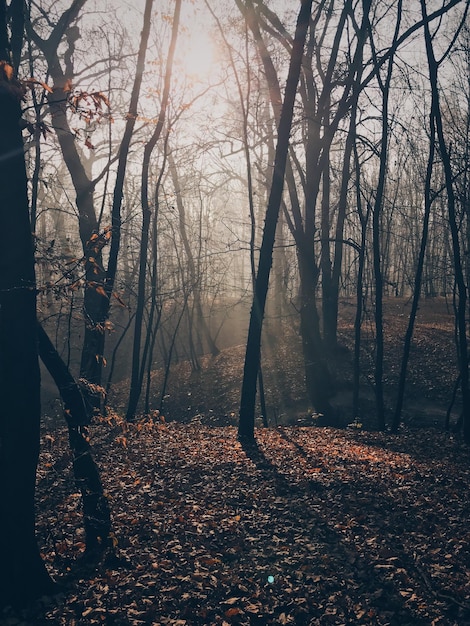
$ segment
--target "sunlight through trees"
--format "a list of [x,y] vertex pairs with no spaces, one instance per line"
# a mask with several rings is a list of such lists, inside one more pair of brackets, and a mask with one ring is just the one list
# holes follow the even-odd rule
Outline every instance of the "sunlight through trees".
[[[116,411],[126,416],[119,438],[124,447],[128,428],[171,421],[238,428],[238,437],[255,464],[264,464],[255,445],[261,427],[297,424],[399,432],[412,424],[416,403],[436,410],[440,427],[470,443],[469,333],[470,235],[470,0],[446,0],[442,2],[375,0],[234,0],[170,0],[134,2],[127,0],[4,0],[0,2],[0,344],[2,407],[0,422],[0,549],[7,565],[0,565],[0,599],[4,604],[19,596],[25,571],[33,596],[53,586],[36,546],[34,534],[34,480],[40,440],[40,356],[43,363],[43,419],[64,417],[72,452],[77,490],[83,504],[86,556],[96,560],[116,557],[111,508],[87,428],[96,424],[115,424]],[[431,351],[418,330],[438,346]]]

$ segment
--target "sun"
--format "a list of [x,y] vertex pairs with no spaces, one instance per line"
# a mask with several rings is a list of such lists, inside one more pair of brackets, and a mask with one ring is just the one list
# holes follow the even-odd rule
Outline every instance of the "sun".
[[183,68],[187,78],[192,81],[201,82],[207,82],[214,72],[216,65],[216,61],[215,46],[213,40],[208,32],[194,29],[182,37],[180,41],[179,52],[179,59],[180,63]]
[[209,82],[217,67],[217,48],[214,36],[214,25],[212,17],[204,8],[202,3],[192,4],[187,3],[182,10],[181,22],[176,54],[179,65],[188,79],[195,82]]

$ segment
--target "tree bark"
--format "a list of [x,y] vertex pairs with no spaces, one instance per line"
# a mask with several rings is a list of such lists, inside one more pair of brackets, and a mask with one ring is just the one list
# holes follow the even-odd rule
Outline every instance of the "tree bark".
[[[464,438],[466,443],[470,443],[470,393],[468,363],[469,364],[466,315],[467,311],[467,289],[461,256],[461,247],[459,237],[459,226],[457,222],[453,176],[449,150],[446,143],[440,104],[438,84],[438,63],[435,57],[433,47],[433,41],[429,26],[426,5],[424,0],[420,0],[424,26],[424,31],[431,89],[433,97],[432,113],[434,117],[440,154],[444,170],[447,199],[447,206],[452,242],[453,259],[458,298],[456,320],[458,332],[458,349],[457,347],[462,398],[462,418]],[[465,20],[468,12],[468,2],[467,4],[463,20]]]
[[[0,1],[0,268],[0,395],[1,399],[0,436],[0,605],[24,603],[31,599],[55,591],[55,585],[48,573],[40,555],[35,536],[35,522],[34,499],[40,436],[40,375],[36,340],[36,292],[33,245],[30,226],[24,149],[20,126],[22,88],[13,75],[10,57],[6,1]],[[17,9],[21,2],[13,0],[12,5]]]
[[312,6],[312,0],[303,0],[298,17],[295,36],[293,44],[283,106],[280,118],[272,184],[266,214],[262,241],[261,245],[247,340],[240,406],[238,436],[240,440],[248,442],[254,441],[254,420],[256,393],[256,384],[260,361],[261,334],[270,274],[275,234],[282,197],[293,110],[302,61],[304,47]]
[[435,153],[436,134],[434,116],[434,106],[432,104],[430,118],[430,142],[425,181],[424,198],[424,216],[422,230],[421,241],[415,277],[412,304],[407,329],[405,335],[403,353],[398,386],[396,406],[392,424],[392,432],[397,432],[401,422],[401,416],[405,391],[407,370],[411,348],[414,326],[416,318],[421,294],[423,270],[427,244],[432,201],[433,201],[431,187]]
[[[145,146],[141,178],[141,190],[142,224],[139,263],[139,270],[137,304],[135,317],[130,390],[128,406],[126,416],[126,421],[134,421],[142,387],[143,375],[145,368],[145,363],[141,362],[141,347],[142,331],[145,303],[148,245],[152,211],[149,196],[149,176],[151,155],[160,137],[164,127],[169,99],[174,54],[177,40],[181,8],[181,0],[176,0],[173,17],[172,30],[166,65],[162,98],[157,124],[151,137]],[[162,177],[162,170],[157,183],[157,193]]]
[[[384,392],[383,375],[384,349],[383,306],[383,283],[381,221],[388,165],[389,145],[389,121],[388,117],[389,109],[390,88],[394,63],[394,55],[390,54],[384,82],[377,71],[377,78],[382,97],[382,130],[377,188],[372,212],[373,262],[375,297],[374,318],[376,334],[376,349],[374,375],[377,419],[378,428],[384,430],[386,425],[385,420]],[[398,0],[397,17],[391,49],[398,39],[400,28],[402,12],[402,0]],[[371,29],[370,30],[370,38],[374,63],[378,65],[376,52]]]
[[40,324],[38,324],[38,337],[39,355],[55,382],[64,403],[64,415],[68,426],[70,447],[73,453],[73,467],[76,484],[80,490],[82,497],[84,525],[86,540],[86,550],[88,554],[98,554],[110,546],[109,536],[111,529],[111,515],[108,502],[104,493],[99,471],[91,453],[91,447],[87,439],[86,426],[90,423],[93,412],[92,407],[86,403],[79,386],[76,382],[46,333]]

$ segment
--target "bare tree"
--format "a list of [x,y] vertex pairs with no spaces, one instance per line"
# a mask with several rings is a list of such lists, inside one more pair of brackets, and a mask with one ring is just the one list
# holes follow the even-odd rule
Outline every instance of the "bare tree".
[[[431,90],[432,94],[432,114],[434,118],[439,149],[444,171],[449,224],[452,240],[453,259],[457,292],[456,318],[458,339],[457,348],[462,398],[463,431],[465,441],[470,444],[470,394],[468,364],[469,364],[467,333],[467,292],[468,288],[463,270],[459,226],[456,214],[456,204],[454,186],[454,179],[448,145],[446,141],[439,94],[438,71],[440,63],[436,58],[433,45],[433,40],[430,30],[425,0],[420,0],[424,26],[424,32]],[[467,1],[461,25],[465,24],[469,8],[469,2]]]
[[[391,84],[394,65],[394,56],[392,52],[389,56],[384,80],[378,70],[377,77],[382,99],[382,128],[377,188],[372,213],[373,253],[373,258],[375,298],[375,308],[376,352],[374,378],[375,384],[377,423],[380,429],[385,429],[385,422],[383,378],[384,337],[383,320],[383,282],[381,240],[381,219],[388,165],[389,145],[389,103]],[[397,7],[397,16],[392,43],[389,49],[394,50],[399,35],[402,13],[402,0],[399,0]],[[370,30],[370,39],[372,46],[374,63],[378,66],[377,55],[372,30]]]
[[[145,369],[145,363],[141,363],[141,338],[146,286],[146,272],[151,213],[151,206],[149,198],[149,175],[151,156],[156,145],[161,136],[165,122],[169,100],[174,54],[177,40],[181,7],[181,0],[176,0],[172,25],[172,31],[167,58],[162,99],[156,127],[145,147],[142,168],[142,181],[141,192],[142,210],[143,216],[140,249],[140,257],[137,306],[134,327],[134,335],[131,382],[128,407],[125,420],[131,421],[135,419],[135,414],[142,387],[143,376]],[[156,199],[158,196],[159,184],[157,184]],[[162,172],[158,178],[160,183]]]
[[288,151],[294,104],[303,56],[303,50],[308,29],[312,5],[312,0],[303,0],[298,16],[283,104],[279,124],[272,185],[267,208],[254,292],[246,349],[243,381],[241,395],[238,435],[240,440],[247,442],[254,441],[254,417],[256,393],[256,387],[260,358],[260,348],[262,325],[266,301],[276,228],[284,185],[284,178]]

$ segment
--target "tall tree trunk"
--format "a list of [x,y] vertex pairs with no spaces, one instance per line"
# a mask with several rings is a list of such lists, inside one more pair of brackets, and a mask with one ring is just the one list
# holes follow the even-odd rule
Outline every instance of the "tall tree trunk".
[[[126,421],[134,421],[141,390],[145,363],[141,363],[141,347],[142,331],[145,303],[147,258],[148,252],[149,232],[152,212],[149,197],[149,176],[151,155],[161,135],[165,122],[169,97],[174,55],[178,33],[181,8],[181,0],[176,0],[172,25],[172,31],[166,65],[162,98],[159,115],[154,132],[145,146],[141,178],[142,183],[141,188],[142,222],[137,303],[134,330],[134,338],[132,356],[131,382],[128,406],[126,414]],[[157,185],[157,191],[162,178],[163,171],[161,170]]]
[[[363,27],[360,31],[361,43],[358,47],[357,73],[355,77],[352,96],[350,121],[347,138],[346,138],[342,168],[341,183],[337,220],[335,232],[335,246],[332,272],[330,297],[331,307],[327,314],[331,319],[331,326],[330,331],[336,346],[337,338],[338,314],[339,292],[343,258],[343,234],[348,205],[348,189],[351,176],[351,157],[356,144],[358,101],[361,90],[361,81],[363,73],[363,44],[367,31],[364,18],[368,16],[370,11],[371,0],[364,0],[363,5]],[[360,212],[361,228],[361,236],[364,240],[361,244],[362,253],[359,262],[359,270],[361,274],[361,281],[358,277],[358,289],[360,293],[360,301],[362,306],[362,283],[362,275],[364,259],[365,236],[362,217]],[[358,200],[357,210],[360,211],[361,201],[359,191],[356,184],[356,196]],[[359,320],[362,320],[362,312],[359,312]]]
[[[456,214],[454,184],[450,156],[445,139],[440,103],[438,83],[438,63],[434,55],[433,42],[428,22],[426,5],[424,0],[420,0],[424,26],[424,31],[431,89],[433,97],[432,112],[435,122],[439,148],[444,170],[447,198],[447,205],[452,242],[453,259],[458,298],[456,319],[458,332],[458,356],[462,402],[463,429],[465,442],[470,444],[470,394],[468,364],[469,364],[467,333],[467,287],[462,262],[459,235],[459,227]],[[469,6],[467,1],[465,12],[460,26],[462,26],[467,16]]]
[[[330,204],[331,187],[330,180],[330,157],[329,152],[324,162],[324,167],[322,175],[321,216],[320,224],[321,240],[320,265],[321,269],[322,301],[323,339],[326,351],[335,351],[337,339],[336,335],[337,305],[335,307],[332,277],[332,268],[330,250],[330,215],[331,211]],[[330,108],[329,102],[327,106],[327,112]],[[326,125],[329,122],[327,113]]]
[[[388,120],[390,88],[394,63],[394,54],[390,54],[385,79],[383,80],[378,70],[377,77],[382,97],[382,128],[379,169],[376,194],[372,213],[373,261],[375,296],[374,316],[376,335],[376,349],[374,374],[376,403],[377,422],[379,430],[385,429],[384,387],[383,382],[384,350],[383,303],[383,288],[381,220],[385,191],[386,177],[388,166],[389,140],[389,118]],[[393,49],[398,39],[402,14],[402,0],[399,0],[397,8],[397,17],[391,49]],[[374,61],[378,66],[376,51],[371,31],[370,38]]]
[[[233,56],[232,48],[225,36],[223,27],[206,0],[206,5],[214,18],[218,26],[220,34],[223,39],[230,57],[230,62],[236,81],[242,115],[242,137],[245,160],[247,180],[247,190],[250,219],[250,267],[253,291],[256,277],[256,262],[255,258],[256,240],[256,222],[251,159],[249,140],[249,126],[248,115],[250,103],[251,89],[250,72],[247,73],[246,84],[246,94],[244,97],[242,86]],[[268,425],[268,418],[264,387],[261,353],[258,374],[258,390],[263,423],[267,427]],[[248,38],[247,25],[245,25],[245,55],[247,67],[249,63],[248,48]]]
[[[152,260],[150,282],[151,280],[150,311],[147,333],[144,349],[144,356],[148,353],[147,364],[147,378],[145,396],[144,410],[146,414],[150,414],[150,399],[151,377],[155,345],[159,329],[163,311],[163,307],[158,296],[159,274],[158,251],[159,253],[158,240],[159,192],[159,188],[155,189],[155,209],[152,227],[151,254]],[[167,146],[165,146],[165,155],[167,151]],[[157,319],[154,321],[155,313]]]
[[354,324],[354,344],[353,367],[353,397],[352,416],[354,420],[359,419],[360,374],[361,370],[360,364],[362,325],[364,290],[364,273],[366,253],[367,235],[367,225],[369,221],[371,209],[370,203],[368,201],[366,213],[363,209],[361,191],[360,166],[357,147],[358,146],[354,145],[355,180],[356,203],[361,229],[361,239],[358,254],[358,267],[356,289],[356,308]]
[[[36,339],[36,292],[33,245],[30,224],[23,142],[20,127],[22,88],[15,78],[11,63],[6,0],[0,2],[0,263],[0,395],[1,399],[0,436],[0,605],[25,603],[30,599],[54,591],[54,585],[41,558],[35,536],[35,517],[34,502],[37,464],[39,455],[40,399],[40,376]],[[22,1],[14,0],[9,7],[15,16],[22,11]],[[19,29],[22,37],[23,23],[16,18],[11,30]]]
[[397,398],[395,411],[392,426],[392,431],[397,433],[400,423],[405,391],[407,370],[411,347],[413,332],[421,294],[423,270],[427,244],[432,201],[433,201],[432,194],[431,185],[435,153],[436,131],[435,126],[434,115],[435,103],[431,105],[429,142],[430,142],[425,181],[424,198],[424,216],[422,229],[421,242],[415,276],[412,304],[407,329],[405,336],[402,361],[397,392]]
[[320,333],[320,323],[316,300],[316,291],[319,273],[319,269],[315,262],[312,243],[306,236],[303,245],[298,243],[300,280],[300,315],[301,333],[307,392],[312,409],[319,414],[319,424],[337,425],[336,416],[330,404],[330,400],[333,395],[330,373],[326,363],[324,343]]
[[293,43],[284,99],[279,125],[272,184],[267,208],[259,259],[245,355],[244,372],[241,394],[238,435],[240,440],[249,442],[254,440],[254,420],[256,393],[256,384],[260,360],[261,333],[269,281],[276,228],[282,197],[293,110],[302,61],[304,47],[312,6],[312,0],[303,0],[298,17],[295,36]]
[[107,272],[105,284],[107,299],[103,304],[106,316],[108,316],[117,269],[118,257],[120,247],[121,227],[121,211],[129,151],[130,145],[138,115],[138,107],[150,31],[153,0],[146,0],[144,11],[143,21],[136,67],[136,71],[125,128],[119,151],[119,159],[113,196],[112,215],[112,234]]

